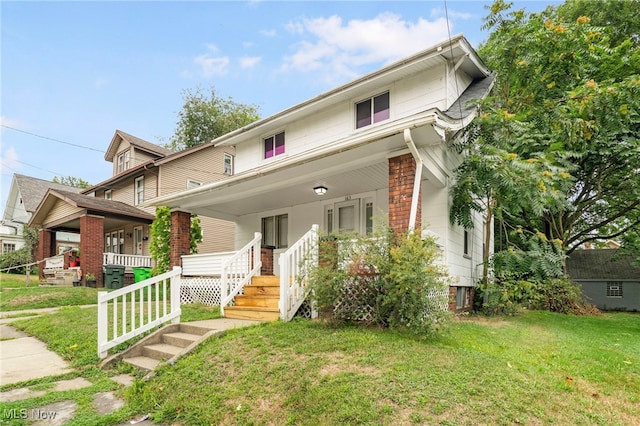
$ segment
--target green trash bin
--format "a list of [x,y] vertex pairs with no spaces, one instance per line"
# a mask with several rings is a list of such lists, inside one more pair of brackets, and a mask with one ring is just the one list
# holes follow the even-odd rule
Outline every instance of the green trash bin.
[[134,267],[133,270],[134,278],[134,282],[137,283],[146,279],[151,278],[152,274],[152,272],[151,274],[152,269],[147,267]]
[[105,274],[105,287],[108,289],[118,289],[123,287],[124,276],[125,266],[119,265],[106,265],[104,270]]

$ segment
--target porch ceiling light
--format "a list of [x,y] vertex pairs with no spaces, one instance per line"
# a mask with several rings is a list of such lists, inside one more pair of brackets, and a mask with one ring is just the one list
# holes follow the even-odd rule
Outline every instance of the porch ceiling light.
[[313,188],[314,192],[318,195],[322,195],[326,194],[327,190],[327,188],[323,186],[318,186]]

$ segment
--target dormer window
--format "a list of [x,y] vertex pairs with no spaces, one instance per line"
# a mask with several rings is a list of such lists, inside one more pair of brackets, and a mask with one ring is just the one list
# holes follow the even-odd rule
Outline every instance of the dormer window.
[[120,173],[130,168],[130,152],[128,149],[127,151],[121,152],[117,157],[117,173]]
[[389,92],[386,92],[357,103],[356,106],[356,128],[358,129],[390,118],[390,109]]
[[277,134],[263,139],[264,151],[264,159],[270,158],[285,153],[285,135],[284,131]]

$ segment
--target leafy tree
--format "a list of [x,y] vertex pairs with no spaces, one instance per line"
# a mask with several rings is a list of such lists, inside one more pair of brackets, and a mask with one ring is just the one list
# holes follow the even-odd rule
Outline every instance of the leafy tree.
[[583,16],[589,17],[591,24],[603,27],[605,31],[609,34],[610,41],[612,46],[618,45],[628,39],[637,44],[640,43],[640,0],[569,0],[558,7],[558,14],[567,21],[574,21]]
[[212,140],[225,134],[249,124],[259,119],[258,106],[238,103],[229,98],[225,99],[217,96],[215,89],[211,88],[209,96],[203,93],[201,88],[197,87],[194,91],[187,89],[183,91],[184,105],[178,114],[179,118],[174,135],[170,139],[168,148],[176,151],[192,147]]
[[63,176],[59,177],[54,175],[53,182],[73,187],[80,188],[87,188],[91,186],[88,182],[80,178],[71,176]]
[[[158,274],[168,271],[170,267],[170,248],[171,226],[171,212],[169,207],[160,206],[156,210],[156,218],[152,224],[151,229],[151,239],[149,247],[150,253],[156,264],[153,273]],[[200,220],[196,215],[192,215],[191,219],[190,238],[190,253],[193,254],[197,253],[197,244],[202,242],[202,232],[200,224]]]
[[[542,171],[549,177],[556,178],[571,175],[564,181],[572,184],[548,187],[570,202],[568,206],[558,205],[556,196],[550,199],[551,204],[540,211],[514,198],[503,198],[500,205],[502,226],[513,232],[519,228],[532,235],[542,232],[549,241],[560,240],[563,250],[570,252],[585,242],[638,234],[640,225],[640,53],[634,34],[611,34],[605,27],[593,25],[589,16],[565,19],[572,14],[562,15],[553,6],[540,13],[527,13],[523,10],[510,11],[511,4],[498,0],[491,7],[484,26],[492,31],[480,54],[499,75],[493,91],[486,103],[492,108],[484,110],[489,117],[504,113],[520,124],[511,126],[489,143],[526,161],[541,160],[553,167]],[[612,13],[618,2],[606,2],[601,5]],[[481,127],[493,121],[480,119]],[[527,193],[527,188],[520,186],[520,192]],[[473,157],[463,162],[462,170]]]

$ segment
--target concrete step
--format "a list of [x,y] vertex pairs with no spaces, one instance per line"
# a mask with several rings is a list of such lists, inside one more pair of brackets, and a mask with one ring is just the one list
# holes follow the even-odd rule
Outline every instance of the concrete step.
[[263,321],[275,321],[279,319],[279,308],[265,308],[241,306],[232,306],[224,308],[224,315],[226,318],[245,319]]
[[234,299],[235,306],[248,306],[270,308],[279,308],[279,296],[251,295],[237,295]]
[[167,333],[162,335],[162,339],[164,343],[170,345],[182,348],[186,347],[197,341],[201,336],[201,335],[192,334],[183,332],[174,332],[172,333]]
[[180,324],[179,328],[180,332],[201,336],[212,330],[209,328],[205,327],[187,323],[180,323]]
[[146,370],[151,371],[157,367],[160,362],[159,360],[150,358],[145,356],[134,356],[136,357],[124,358],[123,361],[132,365],[142,370]]
[[179,353],[182,349],[179,347],[164,343],[160,343],[158,344],[146,345],[143,349],[143,355],[147,357],[155,359],[160,361],[163,360],[168,360]]

